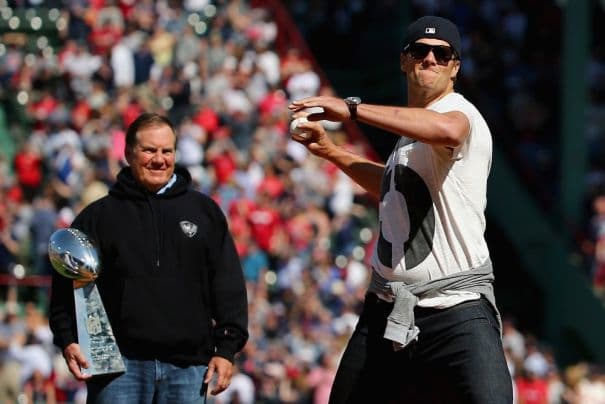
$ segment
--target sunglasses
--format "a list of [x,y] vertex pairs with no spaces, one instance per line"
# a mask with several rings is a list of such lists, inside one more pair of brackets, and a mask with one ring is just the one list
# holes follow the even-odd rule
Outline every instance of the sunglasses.
[[451,60],[457,58],[456,54],[451,47],[443,45],[432,45],[421,43],[416,42],[408,45],[404,48],[404,52],[408,52],[414,59],[418,60],[422,60],[432,51],[434,56],[436,60],[439,64],[447,64]]

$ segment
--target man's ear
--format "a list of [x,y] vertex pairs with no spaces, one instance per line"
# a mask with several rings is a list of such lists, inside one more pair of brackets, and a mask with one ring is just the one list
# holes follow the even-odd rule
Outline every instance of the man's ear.
[[125,158],[128,164],[130,165],[131,163],[132,153],[132,149],[130,147],[126,147],[125,150]]
[[454,67],[453,65],[452,71],[450,76],[451,80],[455,81],[458,73],[460,69],[461,64],[460,60],[455,60],[454,63]]
[[409,58],[407,54],[402,52],[401,54],[400,52],[400,69],[405,75],[408,72]]

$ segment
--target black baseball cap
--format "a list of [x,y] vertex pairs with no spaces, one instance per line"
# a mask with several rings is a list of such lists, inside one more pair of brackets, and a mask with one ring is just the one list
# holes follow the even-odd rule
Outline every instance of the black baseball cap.
[[449,43],[449,44],[459,58],[461,55],[461,39],[459,31],[456,25],[448,19],[437,16],[424,16],[411,23],[407,29],[403,50],[405,50],[407,46],[422,38],[433,38],[443,40]]

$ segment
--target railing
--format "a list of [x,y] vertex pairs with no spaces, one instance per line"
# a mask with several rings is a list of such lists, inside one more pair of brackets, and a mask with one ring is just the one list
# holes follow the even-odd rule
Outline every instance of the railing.
[[4,274],[0,274],[0,286],[19,286],[42,287],[51,287],[51,276],[47,275],[31,275],[22,277],[18,277],[14,275]]

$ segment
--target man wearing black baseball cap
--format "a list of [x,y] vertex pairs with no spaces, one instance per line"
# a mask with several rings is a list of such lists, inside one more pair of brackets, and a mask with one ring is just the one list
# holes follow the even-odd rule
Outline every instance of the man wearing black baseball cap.
[[[359,321],[341,361],[331,393],[330,403],[471,403],[512,404],[512,383],[502,347],[500,318],[495,301],[493,287],[494,276],[488,248],[484,236],[487,181],[491,165],[492,141],[490,130],[479,111],[453,87],[460,68],[462,47],[459,31],[450,20],[435,16],[425,16],[409,24],[400,57],[401,70],[407,78],[408,101],[406,107],[365,104],[358,98],[313,97],[295,101],[289,107],[295,119],[306,115],[308,122],[299,123],[292,137],[312,153],[333,163],[360,185],[379,199],[379,226],[375,250],[371,259],[372,277]],[[319,120],[345,121],[354,119],[400,136],[396,146],[385,164],[371,161],[333,144]],[[324,112],[306,114],[305,109],[320,106]]]
[[412,44],[422,38],[428,38],[439,39],[447,42],[459,59],[459,55],[461,54],[461,40],[459,32],[456,26],[448,19],[436,16],[424,16],[410,24],[407,30],[406,39],[404,45],[404,50]]

